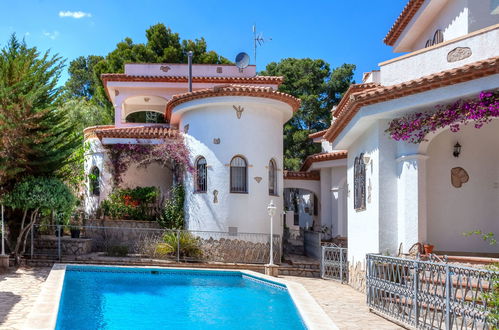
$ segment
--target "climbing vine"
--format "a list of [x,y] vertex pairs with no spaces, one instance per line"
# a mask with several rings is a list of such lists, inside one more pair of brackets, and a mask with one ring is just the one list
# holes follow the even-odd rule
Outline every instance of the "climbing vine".
[[192,173],[194,169],[189,160],[189,152],[184,143],[182,138],[164,140],[163,143],[154,145],[148,144],[112,144],[106,146],[110,160],[108,168],[113,178],[113,182],[115,186],[119,185],[122,181],[122,176],[127,170],[132,163],[140,167],[145,167],[150,164],[155,162],[167,167],[172,167],[179,172],[188,172]]
[[421,143],[429,133],[448,126],[452,132],[456,132],[460,130],[460,126],[473,122],[475,128],[480,128],[485,124],[490,122],[494,118],[499,117],[499,89],[492,91],[482,91],[477,97],[464,100],[460,100],[448,105],[437,105],[435,111],[420,112],[392,120],[385,132],[389,134],[391,138],[397,141],[405,141],[416,144]]

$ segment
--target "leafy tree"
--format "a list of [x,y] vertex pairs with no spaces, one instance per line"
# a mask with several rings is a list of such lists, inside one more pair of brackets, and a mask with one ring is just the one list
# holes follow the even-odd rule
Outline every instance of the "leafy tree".
[[0,186],[11,187],[19,178],[27,175],[40,176],[50,176],[67,163],[69,156],[81,142],[81,138],[73,134],[75,126],[70,121],[66,113],[57,109],[57,99],[60,92],[56,85],[64,63],[58,55],[50,55],[48,51],[41,55],[36,48],[29,48],[24,41],[19,42],[13,34],[7,45],[0,54]]
[[68,70],[70,77],[70,79],[66,82],[64,96],[69,99],[78,98],[84,98],[88,100],[92,99],[96,89],[93,70],[95,65],[105,58],[101,56],[97,56],[91,55],[86,57],[81,56],[70,62]]
[[284,168],[291,170],[298,170],[306,157],[320,151],[320,146],[314,143],[308,138],[308,134],[326,129],[331,124],[331,108],[338,103],[344,93],[353,82],[353,74],[356,66],[352,64],[344,64],[331,71],[329,64],[322,60],[287,58],[277,62],[268,63],[265,71],[259,73],[263,75],[284,76],[284,83],[279,87],[280,91],[290,94],[301,99],[302,105],[289,122],[284,126]]
[[207,50],[207,44],[204,38],[192,40],[181,40],[180,36],[162,23],[158,23],[146,30],[146,43],[134,43],[132,39],[127,37],[116,45],[116,48],[104,57],[94,56],[80,57],[71,62],[69,69],[70,77],[65,86],[69,97],[83,97],[90,99],[103,108],[103,111],[112,116],[114,110],[107,98],[99,75],[105,73],[123,73],[125,63],[187,63],[187,55],[189,51],[193,52],[193,62],[207,64],[226,64],[231,62],[225,58],[220,56],[216,52]]
[[25,252],[26,240],[29,232],[37,220],[42,211],[48,211],[57,212],[64,215],[64,217],[69,217],[72,210],[75,205],[75,198],[67,186],[59,179],[42,177],[28,177],[28,178],[15,184],[11,192],[5,196],[5,204],[15,210],[22,210],[23,216],[21,221],[19,233],[15,241],[15,246],[13,252],[17,262],[19,262],[19,257]]

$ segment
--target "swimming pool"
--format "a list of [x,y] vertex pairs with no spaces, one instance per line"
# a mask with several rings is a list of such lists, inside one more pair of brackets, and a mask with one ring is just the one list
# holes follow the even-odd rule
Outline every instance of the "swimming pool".
[[115,267],[81,266],[68,265],[66,268],[56,325],[56,329],[306,329],[302,319],[287,289],[286,285],[257,277],[244,272],[234,271],[222,271]]

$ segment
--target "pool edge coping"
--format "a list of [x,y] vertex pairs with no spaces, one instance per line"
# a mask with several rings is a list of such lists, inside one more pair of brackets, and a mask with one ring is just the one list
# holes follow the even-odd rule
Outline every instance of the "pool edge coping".
[[23,329],[55,329],[57,320],[58,312],[64,281],[67,266],[91,266],[121,268],[152,268],[170,270],[202,270],[215,271],[236,272],[253,277],[280,284],[286,287],[298,312],[306,326],[308,330],[325,329],[339,329],[333,321],[305,288],[301,284],[294,282],[248,270],[234,269],[192,268],[185,268],[153,266],[134,266],[96,265],[60,264],[56,263],[53,266],[45,282],[43,283],[41,291],[24,324]]

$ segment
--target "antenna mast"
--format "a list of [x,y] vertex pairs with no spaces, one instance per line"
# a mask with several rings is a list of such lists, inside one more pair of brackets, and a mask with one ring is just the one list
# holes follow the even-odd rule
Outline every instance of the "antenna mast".
[[[257,60],[257,48],[258,46],[262,46],[263,44],[266,40],[263,36],[263,33],[257,33],[256,29],[256,25],[257,24],[253,25],[253,31],[254,49],[254,62],[256,66]],[[273,39],[271,38],[266,39],[270,41]]]

